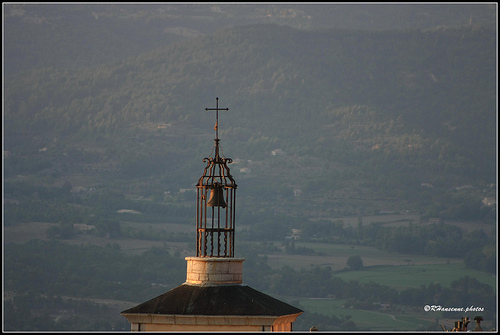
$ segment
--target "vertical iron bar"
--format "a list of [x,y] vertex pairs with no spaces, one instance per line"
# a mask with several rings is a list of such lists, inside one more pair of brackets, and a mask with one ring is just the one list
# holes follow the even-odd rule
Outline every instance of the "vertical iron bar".
[[232,195],[232,189],[227,188],[225,196],[227,200],[227,206],[225,214],[225,225],[224,252],[225,256],[231,256],[229,255],[228,254],[227,235],[228,227],[229,229],[228,224],[230,225],[230,223],[228,219],[228,215],[232,209],[232,200],[230,196],[231,193]]
[[214,244],[213,233],[214,224],[215,210],[213,206],[212,208],[212,212],[211,225],[210,238],[211,244],[211,248],[210,257],[214,256],[213,255],[213,242]]
[[202,256],[206,256],[207,254],[207,235],[206,228],[207,230],[206,224],[207,218],[206,199],[206,188],[204,188],[205,198],[203,204],[202,211],[204,208],[204,217],[203,222],[204,230],[203,228],[204,244],[204,251]]
[[199,257],[199,241],[200,229],[199,225],[201,220],[200,221],[199,213],[200,205],[199,203],[201,199],[200,198],[200,189],[201,188],[197,187],[197,194],[196,213],[197,213],[196,218],[196,243],[197,257]]
[[232,212],[232,239],[231,237],[232,244],[232,248],[231,253],[233,257],[234,255],[234,250],[235,232],[235,208],[236,194],[236,190],[235,188],[233,193]]

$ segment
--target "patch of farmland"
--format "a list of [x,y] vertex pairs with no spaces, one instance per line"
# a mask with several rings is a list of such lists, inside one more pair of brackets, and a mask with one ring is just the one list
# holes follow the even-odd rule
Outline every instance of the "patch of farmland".
[[318,267],[329,266],[334,271],[343,270],[349,257],[354,256],[360,256],[364,266],[391,265],[410,265],[433,264],[462,263],[462,259],[448,259],[418,255],[407,255],[395,253],[390,253],[373,247],[365,246],[354,246],[342,244],[316,243],[302,242],[297,241],[295,245],[296,249],[302,247],[313,249],[317,255],[300,255],[280,253],[267,254],[267,264],[273,268],[278,269],[284,266],[288,266],[296,270],[304,269],[306,270]]
[[495,276],[486,273],[478,270],[471,269],[467,269],[463,263],[454,263],[450,264],[429,264],[398,266],[379,266],[367,267],[358,271],[348,271],[336,274],[334,275],[345,281],[355,280],[361,283],[373,282],[382,285],[388,286],[397,289],[403,289],[412,287],[417,288],[423,285],[434,283],[438,283],[444,287],[449,287],[452,282],[466,276],[472,277],[485,284],[495,287],[496,280]]
[[22,243],[27,242],[34,239],[38,239],[43,240],[47,239],[46,230],[52,226],[56,226],[58,225],[53,223],[37,222],[29,222],[25,223],[20,223],[13,226],[5,226],[3,230],[5,243]]
[[[333,299],[304,299],[300,301],[300,306],[307,312],[311,312],[329,316],[336,316],[340,318],[347,316],[354,322],[358,330],[385,331],[413,331],[424,328],[431,323],[418,315],[413,315],[403,314],[394,311],[386,312],[375,310],[364,310],[352,308],[352,306],[346,305],[346,301]],[[319,331],[328,331],[328,329],[319,329]]]
[[[141,239],[123,238],[109,238],[88,234],[76,234],[74,238],[63,240],[57,240],[64,243],[76,245],[95,245],[101,247],[105,247],[109,245],[119,245],[122,251],[134,254],[139,254],[153,247],[166,248],[172,253],[179,253],[183,256],[191,256],[195,251],[194,246],[191,251],[188,242],[170,242],[145,240]],[[48,240],[46,230],[53,226],[59,226],[55,223],[31,222],[17,224],[14,226],[4,226],[4,239],[5,243],[24,243],[34,239]],[[174,231],[185,231],[185,225],[165,225]],[[149,224],[143,225],[143,229],[149,229]],[[159,229],[154,224],[150,225],[155,229]]]

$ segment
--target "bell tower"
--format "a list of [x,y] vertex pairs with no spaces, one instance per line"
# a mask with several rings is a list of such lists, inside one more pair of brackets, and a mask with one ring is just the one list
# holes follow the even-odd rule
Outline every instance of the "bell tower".
[[186,257],[187,265],[186,282],[161,295],[120,313],[130,321],[132,331],[223,331],[227,332],[242,331],[292,331],[292,324],[303,311],[286,303],[271,297],[244,284],[242,280],[243,258],[234,258],[236,184],[227,165],[233,161],[229,158],[225,158],[219,145],[218,130],[218,112],[228,108],[219,108],[217,97],[216,108],[205,108],[216,112],[215,135],[215,144],[211,156],[202,160],[207,164],[197,184],[196,251],[196,257]]
[[196,257],[186,257],[187,265],[187,273],[186,282],[191,284],[200,285],[242,284],[242,271],[244,258],[234,258],[235,234],[235,209],[237,184],[231,175],[228,165],[233,159],[223,157],[218,134],[219,111],[228,111],[228,108],[219,108],[219,98],[216,97],[216,108],[206,108],[205,111],[215,111],[215,137],[211,155],[202,160],[206,165],[203,172],[196,185],[197,190],[196,223]]
[[228,112],[229,108],[219,108],[218,101],[216,97],[216,108],[206,108],[207,111],[216,110],[215,137],[215,144],[213,150],[213,157],[204,158],[203,162],[207,164],[202,175],[196,184],[197,190],[197,257],[234,257],[235,210],[236,191],[237,186],[231,174],[228,166],[233,160],[229,158],[221,157],[220,140],[218,137],[218,112],[223,110]]

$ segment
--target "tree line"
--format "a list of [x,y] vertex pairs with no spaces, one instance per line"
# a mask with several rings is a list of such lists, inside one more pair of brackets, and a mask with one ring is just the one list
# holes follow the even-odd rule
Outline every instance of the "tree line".
[[[60,242],[35,240],[22,244],[7,244],[5,250],[5,290],[12,298],[6,300],[5,317],[8,330],[49,330],[37,327],[47,326],[51,329],[78,330],[101,330],[107,327],[124,327],[118,319],[108,319],[109,311],[93,304],[63,301],[60,297],[111,299],[140,302],[159,295],[183,283],[185,278],[185,260],[177,254],[173,255],[163,248],[153,248],[139,255],[127,255],[116,245],[111,244],[106,247],[68,245]],[[245,283],[272,296],[300,297],[304,298],[327,297],[346,301],[346,305],[369,310],[375,308],[373,302],[378,301],[396,306],[420,307],[430,303],[438,303],[444,306],[482,306],[485,310],[483,317],[492,319],[495,314],[495,293],[493,288],[470,277],[462,277],[446,288],[436,282],[416,288],[397,290],[376,283],[347,282],[335,276],[330,267],[296,270],[285,266],[280,269],[273,270],[267,264],[264,256],[257,256],[256,246],[242,245],[240,249],[245,261]],[[323,318],[323,322],[334,324],[332,329],[356,329],[356,325],[348,320],[340,318]],[[61,314],[60,309],[71,309],[58,325],[51,316]],[[452,313],[444,313],[443,317],[457,317]],[[88,314],[85,322],[81,317]],[[45,311],[38,315],[37,309]],[[69,326],[69,322],[76,322]]]

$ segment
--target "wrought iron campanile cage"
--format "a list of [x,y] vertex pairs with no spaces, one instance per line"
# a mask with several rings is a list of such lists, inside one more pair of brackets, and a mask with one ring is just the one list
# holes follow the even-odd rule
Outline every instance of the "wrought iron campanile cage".
[[227,108],[218,108],[218,98],[216,98],[216,108],[206,108],[207,111],[212,110],[216,111],[216,122],[215,127],[216,135],[213,157],[204,158],[203,162],[207,164],[202,175],[196,184],[197,190],[197,257],[234,257],[235,217],[235,199],[237,186],[231,174],[228,165],[233,161],[229,158],[221,157],[219,144],[218,131],[218,112],[221,110],[230,110]]

